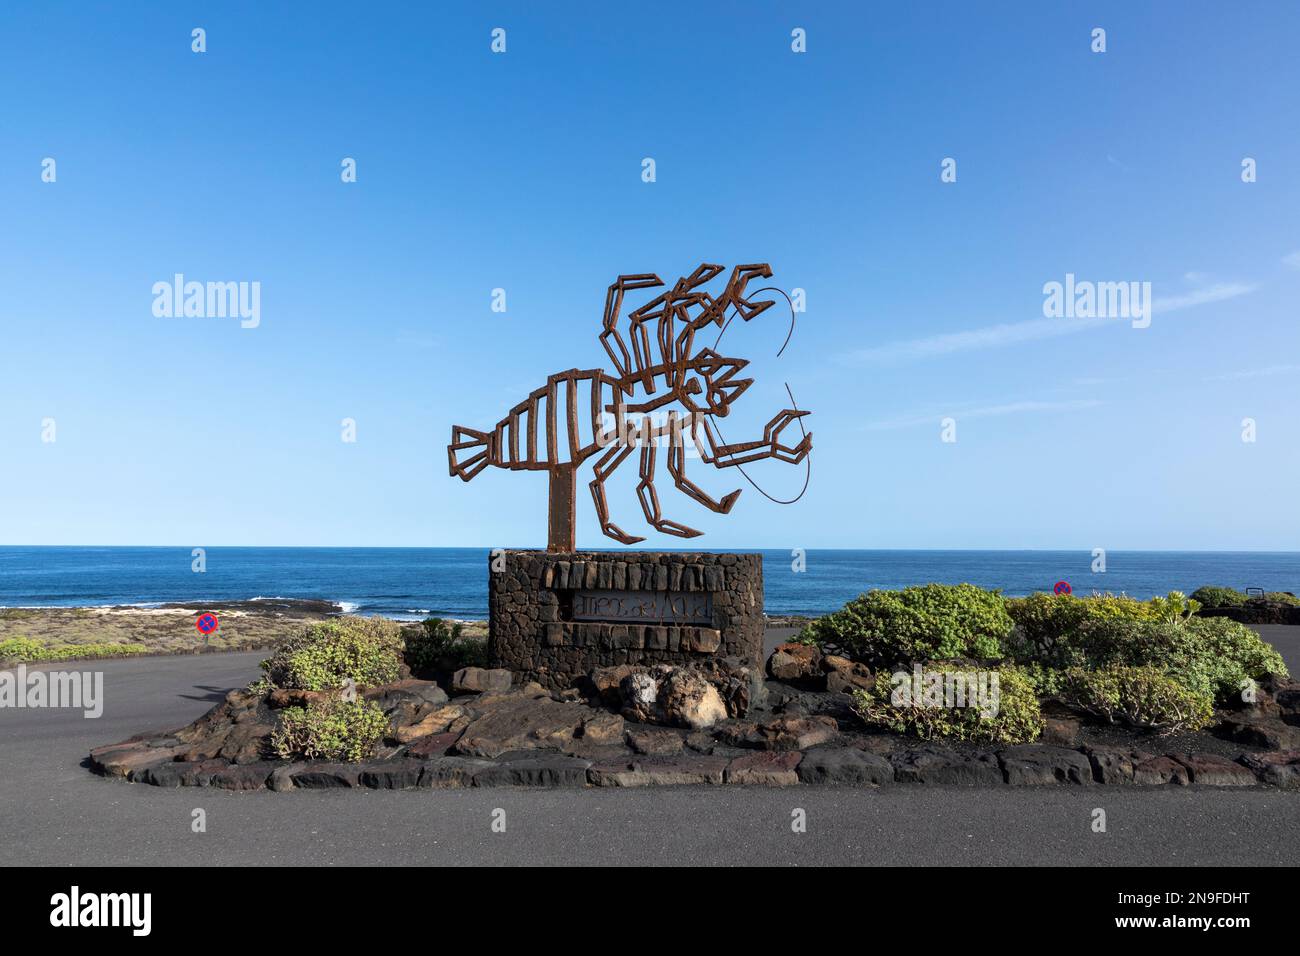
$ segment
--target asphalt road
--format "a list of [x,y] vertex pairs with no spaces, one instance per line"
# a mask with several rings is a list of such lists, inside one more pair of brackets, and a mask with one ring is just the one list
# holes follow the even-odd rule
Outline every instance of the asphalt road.
[[[1300,793],[1169,788],[1142,790],[1086,788],[986,789],[927,788],[843,789],[680,788],[635,790],[300,791],[286,794],[155,788],[99,778],[80,766],[90,748],[149,730],[173,729],[199,716],[230,689],[255,677],[260,653],[127,660],[63,665],[66,669],[103,671],[105,692],[104,716],[86,720],[78,710],[0,710],[0,864],[92,865],[463,864],[918,865],[1054,864],[1059,865],[1292,865],[1300,855]],[[1300,636],[1285,628],[1269,636],[1300,673]],[[1094,833],[1091,826],[1095,807],[1106,811],[1107,833]],[[792,832],[792,812],[806,811],[807,832]],[[206,833],[192,832],[193,810],[205,811]],[[505,811],[505,833],[492,831],[497,810]]]

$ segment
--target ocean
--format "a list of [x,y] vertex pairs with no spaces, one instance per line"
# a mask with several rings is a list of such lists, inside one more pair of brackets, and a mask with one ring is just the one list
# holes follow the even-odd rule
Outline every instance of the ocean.
[[[325,599],[341,603],[347,612],[417,619],[432,615],[468,619],[486,618],[487,548],[207,548],[205,573],[194,573],[190,548],[165,547],[0,547],[0,607],[138,605],[193,601],[215,603],[263,598]],[[1067,581],[1077,594],[1106,591],[1145,598],[1177,589],[1188,593],[1204,584],[1300,593],[1300,553],[1202,552],[1107,552],[1105,573],[1092,572],[1093,556],[1087,551],[808,550],[804,556],[805,571],[794,571],[795,557],[788,551],[763,551],[766,611],[771,615],[814,615],[831,611],[871,588],[895,588],[931,582],[950,583],[968,582],[1016,596],[1052,588],[1057,581]]]

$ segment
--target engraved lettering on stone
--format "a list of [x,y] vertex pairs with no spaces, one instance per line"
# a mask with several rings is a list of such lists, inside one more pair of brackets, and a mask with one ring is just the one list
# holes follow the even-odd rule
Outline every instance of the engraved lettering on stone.
[[713,619],[712,595],[708,593],[694,593],[667,591],[654,592],[606,589],[576,590],[573,599],[573,621],[652,622],[674,624],[711,624]]

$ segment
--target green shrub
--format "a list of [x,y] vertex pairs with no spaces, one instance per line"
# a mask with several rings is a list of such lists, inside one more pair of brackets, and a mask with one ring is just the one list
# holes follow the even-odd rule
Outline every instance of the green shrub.
[[1268,602],[1279,603],[1295,606],[1300,606],[1300,599],[1288,592],[1268,592],[1263,595],[1263,600]]
[[1048,666],[1033,661],[1028,663],[1020,665],[1022,671],[1039,697],[1058,696],[1062,690],[1066,671],[1060,668]]
[[147,645],[128,643],[45,644],[29,638],[18,637],[0,641],[0,661],[14,663],[45,662],[78,659],[95,659],[121,657],[149,653]]
[[486,667],[488,663],[487,641],[464,638],[462,624],[455,622],[450,623],[438,618],[427,618],[416,627],[408,627],[405,632],[406,661],[415,672],[449,671],[471,666]]
[[34,661],[43,659],[42,655],[46,652],[46,647],[43,643],[24,637],[18,637],[0,641],[0,660],[20,663]]
[[306,707],[288,707],[279,712],[278,724],[271,737],[271,745],[276,754],[283,759],[320,759],[355,762],[370,756],[387,731],[388,722],[377,703],[362,700],[346,701],[339,698],[329,698],[312,702]]
[[1259,680],[1269,673],[1285,676],[1288,672],[1279,654],[1247,626],[1224,618],[1197,618],[1179,621],[1155,620],[1139,621],[1117,620],[1086,625],[1068,639],[1069,666],[1096,669],[1117,665],[1157,668],[1191,691],[1222,702],[1236,695],[1248,680]]
[[1201,586],[1191,593],[1191,598],[1197,601],[1204,607],[1210,608],[1229,607],[1236,607],[1244,605],[1246,601],[1246,595],[1242,592],[1232,588],[1215,586]]
[[261,664],[269,679],[278,687],[321,691],[343,686],[349,678],[359,685],[373,686],[392,682],[398,678],[403,644],[401,629],[397,623],[383,618],[343,617],[312,624],[278,644],[273,655]]
[[1288,592],[1275,591],[1253,596],[1232,588],[1216,586],[1202,586],[1192,593],[1191,598],[1207,608],[1241,607],[1251,602],[1279,603],[1295,606],[1300,605],[1300,599]]
[[1169,623],[1178,624],[1184,622],[1195,614],[1202,606],[1199,601],[1189,598],[1179,591],[1170,591],[1166,597],[1155,597],[1146,602],[1151,609],[1151,616],[1155,619]]
[[[933,701],[916,700],[911,689],[912,673],[897,670],[890,680],[878,679],[872,689],[855,691],[853,708],[865,723],[898,733],[915,735],[924,739],[943,738],[1001,743],[1026,743],[1040,737],[1044,723],[1034,686],[1022,670],[1015,667],[1004,667],[990,673],[997,676],[996,713],[973,706],[935,706]],[[931,662],[929,674],[975,673],[956,663]]]
[[837,649],[876,668],[917,661],[965,658],[996,660],[1004,655],[1003,641],[1014,627],[1000,594],[968,584],[952,585],[931,584],[895,591],[873,590],[847,603],[843,609],[810,622],[799,635],[800,641]]
[[1250,628],[1225,618],[1192,617],[1200,603],[1175,591],[1166,596],[1143,603],[1121,598],[1081,598],[1040,594],[1007,602],[1017,625],[1016,635],[1008,642],[1012,658],[1031,669],[1031,678],[1042,693],[1056,693],[1060,680],[1057,671],[1072,668],[1098,669],[1112,665],[1156,666],[1190,690],[1223,700],[1238,693],[1246,679],[1260,679],[1267,673],[1287,673],[1280,656]]
[[1258,681],[1269,673],[1284,677],[1289,676],[1288,669],[1280,654],[1250,627],[1226,618],[1197,619],[1189,623],[1189,629],[1198,637],[1196,660],[1201,661],[1212,691],[1220,701],[1238,695],[1248,681]]
[[1065,673],[1062,695],[1069,704],[1113,723],[1118,722],[1139,728],[1168,732],[1201,729],[1213,721],[1213,699],[1209,694],[1191,689],[1155,666],[1112,665],[1098,670],[1073,668]]
[[1116,620],[1146,620],[1156,614],[1153,606],[1125,596],[1105,595],[1082,597],[1036,592],[1026,597],[1005,599],[1007,609],[1017,628],[1014,637],[1007,642],[1013,657],[1024,662],[1034,661],[1050,667],[1065,666],[1071,657],[1067,639],[1086,623]]

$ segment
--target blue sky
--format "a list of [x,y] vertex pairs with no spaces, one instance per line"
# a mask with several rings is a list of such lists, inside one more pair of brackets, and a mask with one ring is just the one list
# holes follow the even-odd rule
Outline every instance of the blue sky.
[[[792,388],[816,437],[809,492],[796,506],[777,508],[732,475],[694,465],[693,477],[715,494],[746,487],[731,516],[713,516],[663,483],[664,513],[706,532],[692,546],[1194,549],[1295,550],[1300,534],[1295,488],[1300,465],[1300,129],[1296,122],[1298,7],[1277,3],[763,4],[231,4],[6,4],[0,14],[0,280],[0,544],[544,545],[546,479],[490,469],[467,485],[447,476],[445,447],[452,422],[488,428],[553,370],[606,364],[596,339],[606,288],[617,274],[652,271],[670,280],[702,263],[771,262],[778,285],[806,289],[807,307],[785,356],[774,359],[788,323],[775,309],[724,341],[760,377],[725,426],[731,441],[756,433]],[[1043,286],[1071,274],[1094,281],[1151,281],[1157,307],[1150,327],[1042,317]],[[261,282],[261,325],[248,330],[229,318],[155,318],[151,287],[179,272],[194,280]],[[628,467],[609,486],[615,521],[645,534]],[[797,491],[803,471],[769,462],[751,473],[775,495]],[[579,546],[603,546],[588,497],[580,487]],[[340,182],[342,158],[356,158],[358,182]],[[506,29],[507,53],[490,52],[493,27]],[[1106,28],[1107,52],[1090,52],[1091,30]],[[957,182],[939,181],[944,157],[957,159]],[[191,52],[192,28],[207,30],[207,53]],[[506,289],[507,313],[490,311],[492,288]],[[357,442],[340,441],[341,419],[357,420]],[[807,53],[791,52],[793,28],[807,30]],[[1257,182],[1241,182],[1242,158],[1256,159]],[[957,442],[941,442],[942,418],[956,419]],[[641,182],[642,158],[655,158],[657,182]],[[57,181],[41,182],[43,158],[56,159]],[[1242,419],[1256,420],[1257,441],[1242,442]],[[41,441],[44,419],[55,419],[57,441]],[[647,546],[680,543],[649,531]]]

